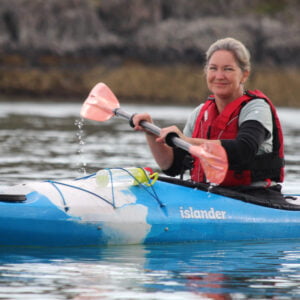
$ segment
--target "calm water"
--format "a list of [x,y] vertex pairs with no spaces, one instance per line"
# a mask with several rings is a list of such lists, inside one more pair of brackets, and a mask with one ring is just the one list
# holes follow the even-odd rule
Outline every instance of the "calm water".
[[[226,243],[206,243],[178,245],[129,246],[96,248],[81,248],[47,249],[0,248],[0,299],[245,299],[300,299],[300,241],[284,241],[286,242]],[[116,119],[103,123],[85,121],[83,127],[79,116],[80,104],[58,103],[18,103],[0,102],[0,136],[1,148],[0,167],[1,177],[0,188],[22,182],[49,179],[74,178],[107,167],[149,166],[155,169],[156,165],[147,148],[142,134],[133,132],[125,121]],[[292,109],[280,109],[279,113],[284,127],[287,165],[287,174],[284,189],[289,192],[299,191],[300,175],[300,110]],[[130,112],[146,111],[151,113],[159,126],[163,126],[176,123],[181,126],[192,107],[165,107],[123,105],[122,107]]]

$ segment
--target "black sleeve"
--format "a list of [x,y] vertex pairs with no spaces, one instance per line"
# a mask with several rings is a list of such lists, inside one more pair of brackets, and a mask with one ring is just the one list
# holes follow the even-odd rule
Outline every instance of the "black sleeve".
[[268,137],[269,133],[261,123],[253,120],[250,120],[245,122],[240,126],[238,134],[235,140],[221,140],[221,144],[225,149],[227,153],[229,163],[231,167],[237,166],[241,166],[249,164],[254,158],[260,146],[267,137]]
[[166,170],[163,170],[163,172],[167,175],[171,176],[175,176],[179,174],[185,170],[192,166],[192,158],[190,154],[186,151],[176,147],[173,149],[174,158],[171,167]]

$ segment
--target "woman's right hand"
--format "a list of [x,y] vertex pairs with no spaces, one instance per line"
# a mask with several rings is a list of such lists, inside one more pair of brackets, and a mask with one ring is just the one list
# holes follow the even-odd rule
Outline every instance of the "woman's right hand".
[[148,131],[141,126],[139,125],[141,121],[146,121],[150,123],[153,123],[153,121],[151,117],[148,113],[138,113],[140,114],[135,114],[132,119],[132,121],[134,125],[134,130],[139,131],[143,131],[148,133]]

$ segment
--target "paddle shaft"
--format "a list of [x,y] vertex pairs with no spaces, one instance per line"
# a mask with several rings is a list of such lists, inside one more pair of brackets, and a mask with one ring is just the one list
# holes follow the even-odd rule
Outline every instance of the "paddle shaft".
[[[161,130],[162,129],[152,123],[150,123],[146,121],[141,121],[139,125],[143,127],[145,129],[158,136],[160,135]],[[186,142],[180,138],[175,136],[173,137],[171,137],[172,143],[179,148],[180,148],[189,152],[191,145],[190,143]],[[114,114],[130,121],[133,116],[133,114],[129,114],[129,113],[120,108],[116,108],[114,111]]]

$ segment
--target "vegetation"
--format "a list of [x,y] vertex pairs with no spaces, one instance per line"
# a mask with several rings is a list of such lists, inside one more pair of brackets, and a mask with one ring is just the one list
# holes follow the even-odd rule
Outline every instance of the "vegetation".
[[[128,61],[121,66],[116,68],[100,65],[78,72],[68,69],[62,71],[60,68],[52,68],[44,70],[38,68],[20,69],[6,69],[5,72],[0,71],[0,86],[2,86],[2,94],[24,95],[41,98],[49,96],[71,98],[74,100],[81,101],[85,98],[90,90],[97,82],[102,81],[109,85],[111,88],[122,101],[135,102],[167,103],[186,104],[194,105],[205,99],[209,92],[206,87],[205,78],[202,67],[187,64],[167,65],[160,65],[156,66],[143,64],[138,62]],[[270,97],[277,106],[287,106],[300,107],[299,96],[300,69],[282,68],[264,68],[255,66],[247,85],[247,89],[260,89]]]

